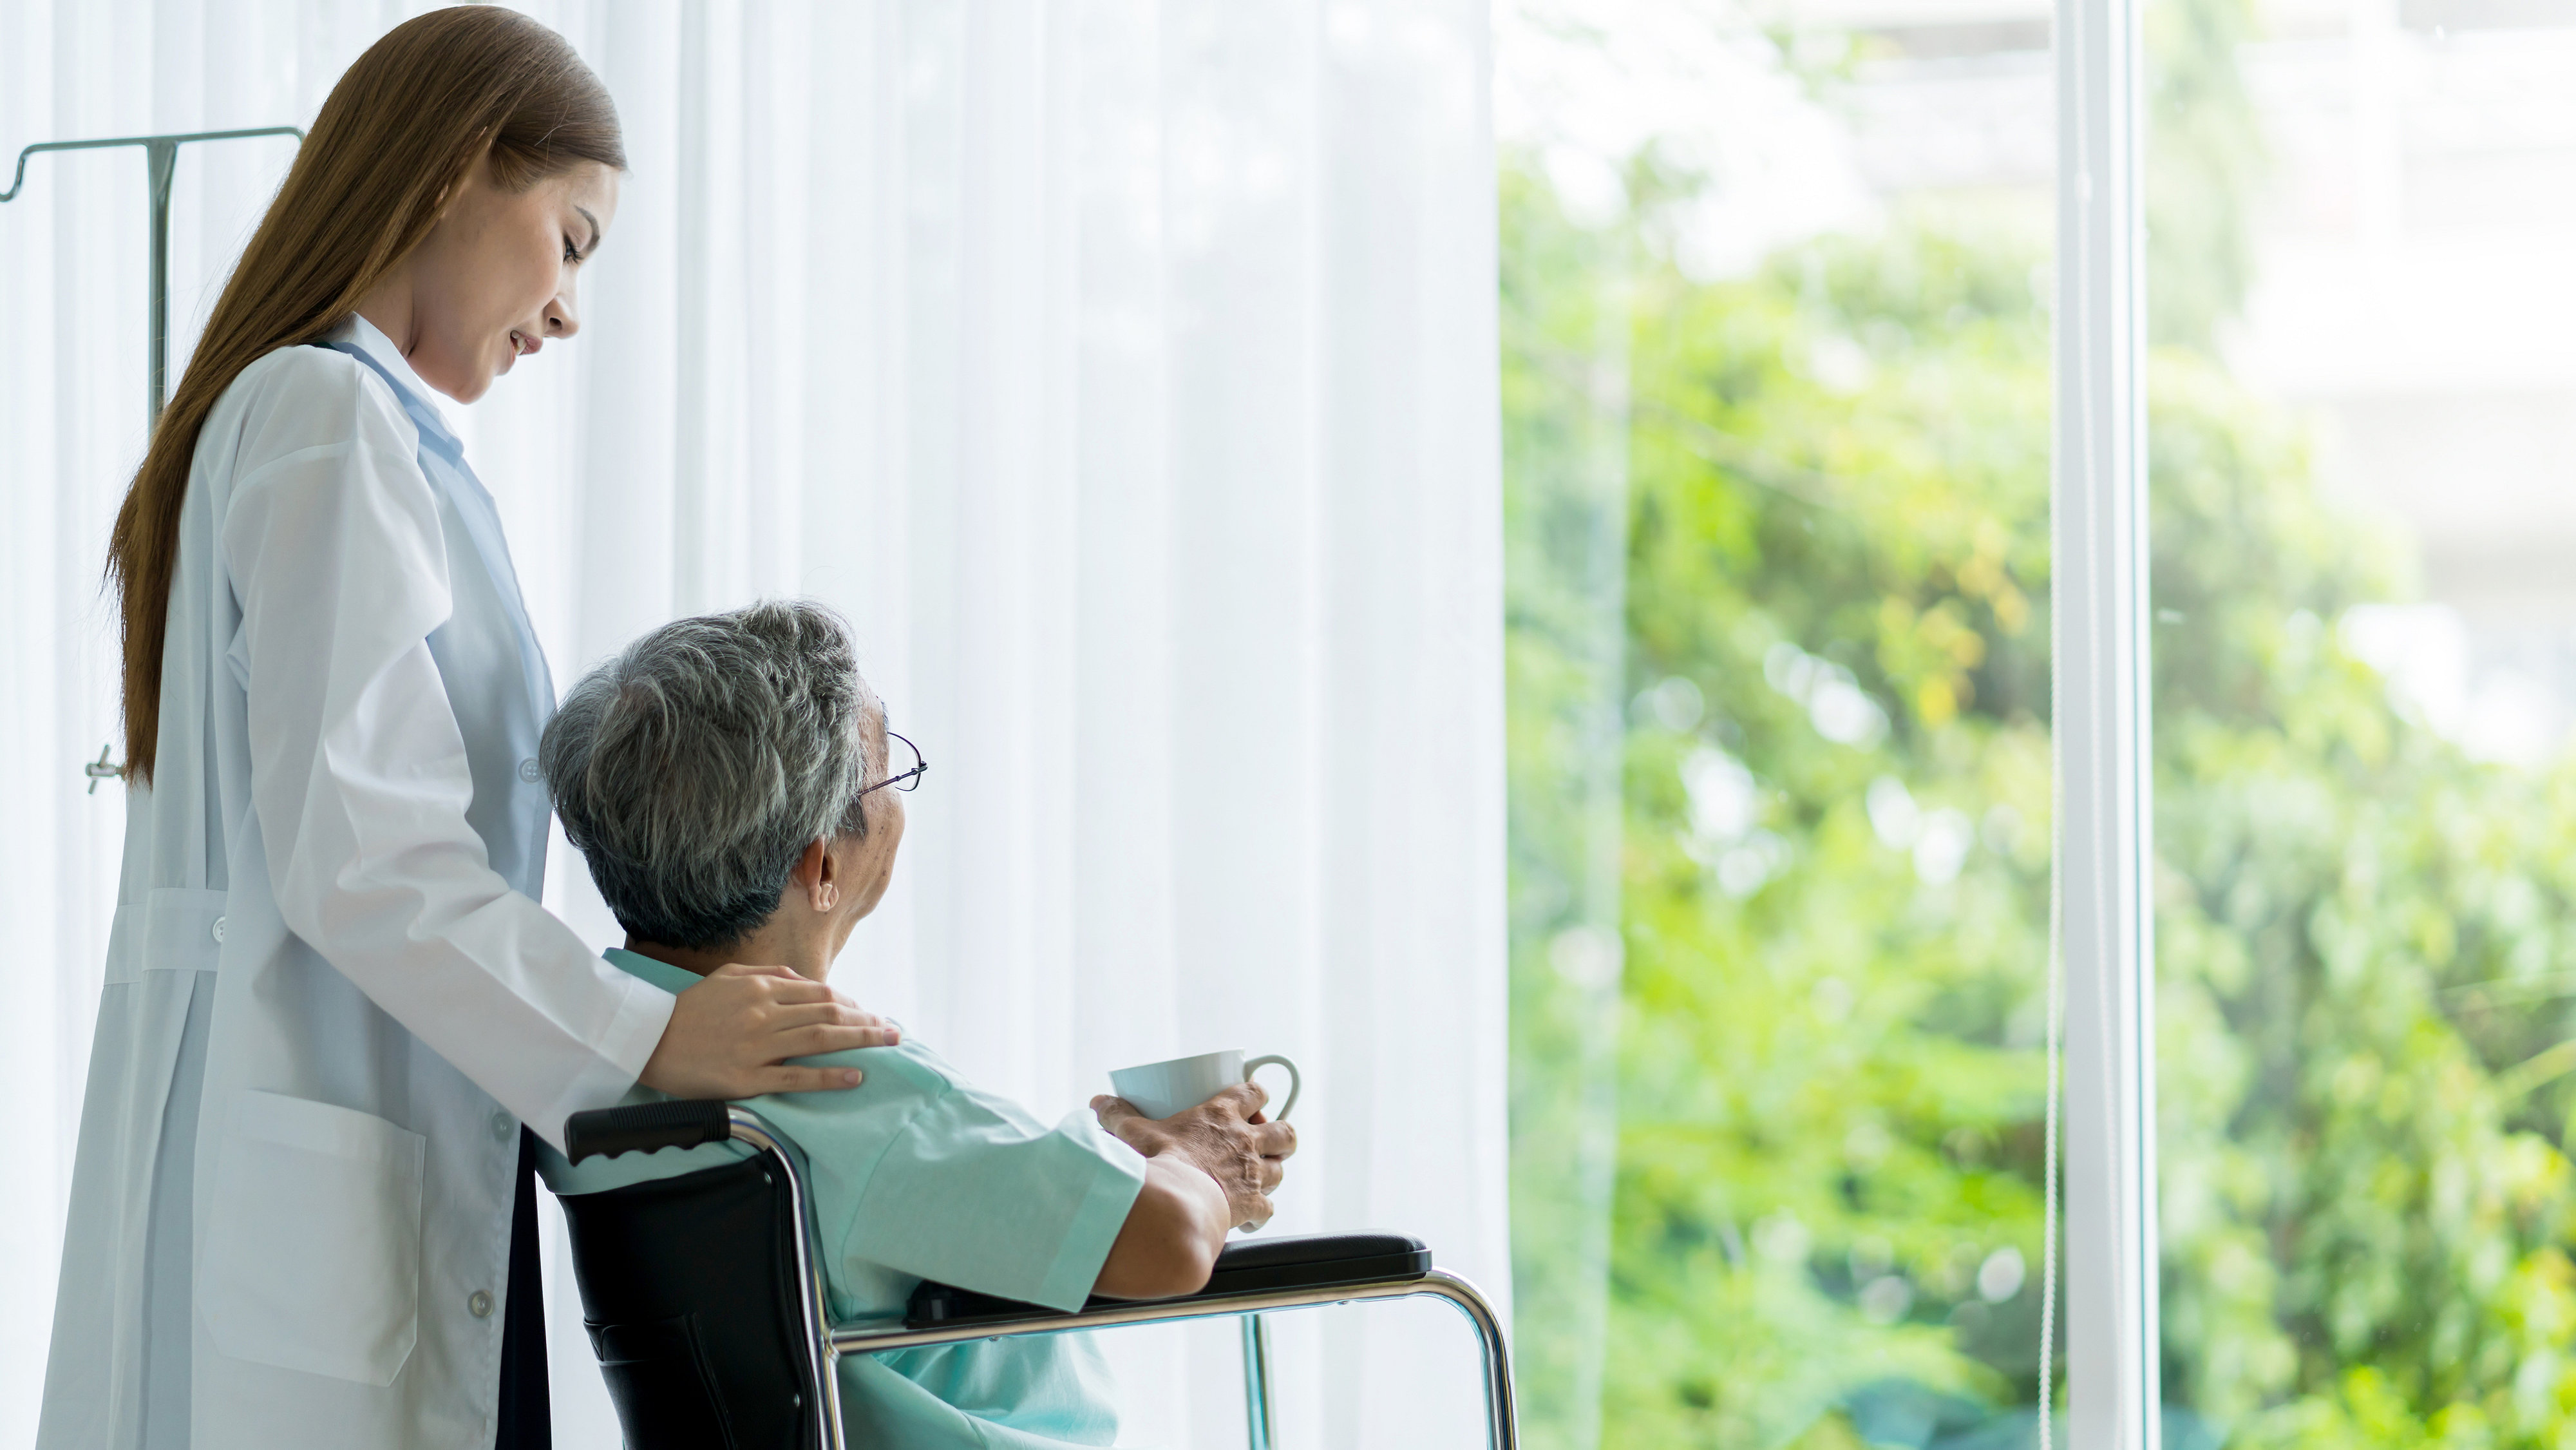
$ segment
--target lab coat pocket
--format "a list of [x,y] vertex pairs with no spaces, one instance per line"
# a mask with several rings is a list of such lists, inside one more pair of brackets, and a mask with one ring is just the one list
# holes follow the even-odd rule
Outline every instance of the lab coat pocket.
[[259,1091],[243,1091],[233,1104],[216,1169],[198,1278],[198,1299],[213,1345],[232,1358],[381,1386],[390,1384],[409,1357],[416,1340],[424,1138],[378,1117],[336,1106]]

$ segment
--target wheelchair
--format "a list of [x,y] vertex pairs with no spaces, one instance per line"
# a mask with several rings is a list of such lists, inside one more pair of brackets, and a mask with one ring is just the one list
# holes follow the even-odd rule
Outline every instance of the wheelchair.
[[1389,1234],[1318,1235],[1229,1245],[1204,1290],[1153,1302],[1094,1298],[1068,1314],[924,1282],[913,1295],[901,1327],[831,1323],[808,1191],[798,1155],[756,1112],[721,1101],[672,1101],[576,1113],[566,1123],[569,1160],[735,1140],[756,1151],[739,1163],[562,1199],[588,1329],[630,1450],[852,1450],[845,1445],[836,1364],[841,1357],[952,1343],[1211,1317],[1240,1318],[1248,1443],[1252,1450],[1272,1450],[1267,1314],[1301,1308],[1428,1296],[1456,1307],[1479,1338],[1489,1450],[1517,1450],[1505,1333],[1483,1296],[1466,1280],[1433,1267],[1430,1249],[1417,1239]]

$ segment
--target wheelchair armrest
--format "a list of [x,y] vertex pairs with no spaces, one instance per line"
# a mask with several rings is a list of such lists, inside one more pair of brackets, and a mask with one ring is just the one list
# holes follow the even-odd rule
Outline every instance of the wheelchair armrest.
[[1207,1286],[1193,1298],[1266,1290],[1420,1279],[1433,1268],[1432,1253],[1426,1243],[1411,1236],[1377,1233],[1296,1236],[1238,1242],[1223,1249]]
[[[1432,1269],[1432,1252],[1423,1241],[1402,1234],[1362,1233],[1289,1237],[1232,1244],[1223,1251],[1207,1285],[1195,1294],[1156,1303],[1183,1303],[1272,1290],[1350,1286],[1417,1280]],[[907,1308],[906,1327],[916,1329],[1053,1316],[1058,1311],[925,1281],[916,1288]],[[1092,1296],[1085,1310],[1133,1302]]]
[[731,1133],[728,1102],[691,1100],[648,1103],[579,1112],[568,1117],[565,1130],[566,1157],[577,1164],[592,1156],[615,1156],[638,1151],[649,1152],[668,1147],[690,1147],[729,1140]]

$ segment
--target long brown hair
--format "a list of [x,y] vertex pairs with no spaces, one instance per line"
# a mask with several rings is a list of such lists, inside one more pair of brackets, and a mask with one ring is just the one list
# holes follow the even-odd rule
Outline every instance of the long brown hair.
[[517,190],[588,161],[625,169],[619,122],[607,91],[563,38],[532,19],[495,6],[468,5],[424,14],[393,28],[368,49],[332,88],[286,178],[214,308],[175,394],[166,406],[113,526],[106,572],[121,597],[126,778],[148,783],[155,764],[164,647],[183,500],[199,435],[213,406],[247,365],[276,348],[312,342],[338,324],[424,239],[477,159],[489,154],[496,182]]

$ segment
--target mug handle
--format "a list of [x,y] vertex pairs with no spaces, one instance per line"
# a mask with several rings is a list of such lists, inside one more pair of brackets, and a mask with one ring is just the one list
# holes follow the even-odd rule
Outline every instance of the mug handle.
[[1285,1067],[1291,1075],[1291,1086],[1285,1102],[1274,1112],[1268,1115],[1275,1121],[1285,1121],[1297,1100],[1301,1085],[1301,1077],[1295,1064],[1287,1057],[1273,1054],[1257,1057],[1246,1062],[1244,1068],[1244,1080],[1250,1082],[1259,1067],[1276,1064]]

